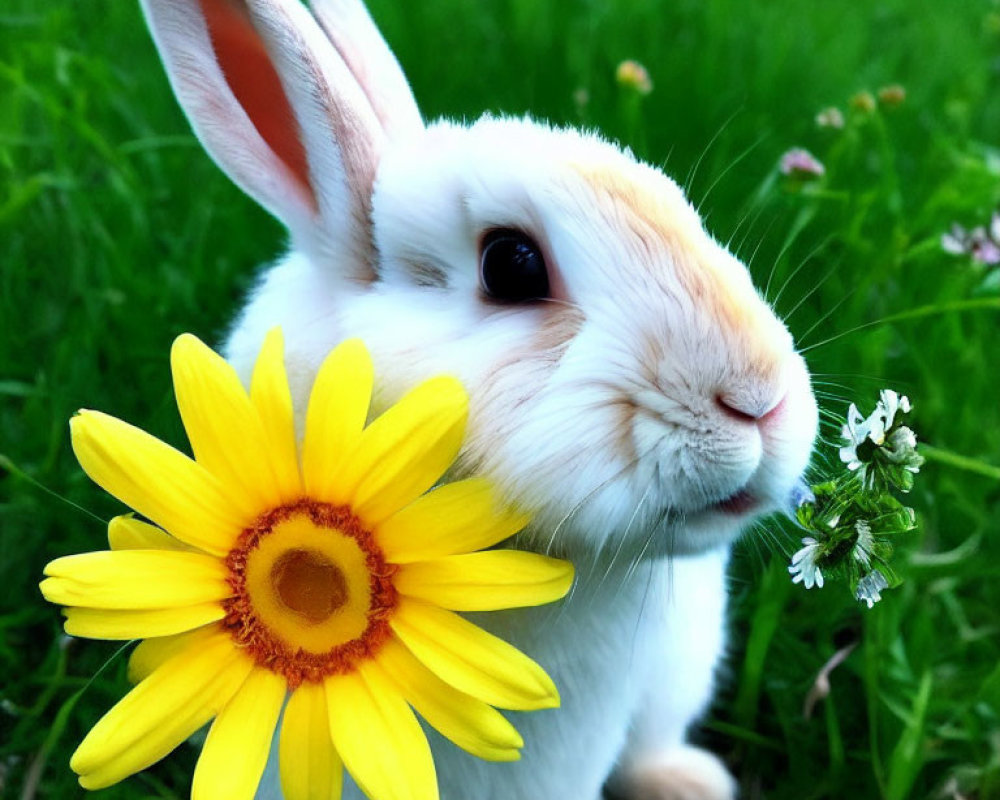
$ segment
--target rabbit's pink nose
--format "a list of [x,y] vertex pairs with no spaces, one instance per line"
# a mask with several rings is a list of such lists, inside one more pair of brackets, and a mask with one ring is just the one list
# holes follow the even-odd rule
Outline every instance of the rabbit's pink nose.
[[786,403],[787,393],[783,394],[777,401],[770,400],[762,401],[752,398],[735,397],[721,393],[716,395],[715,399],[717,407],[725,414],[731,418],[739,421],[765,425],[780,414]]

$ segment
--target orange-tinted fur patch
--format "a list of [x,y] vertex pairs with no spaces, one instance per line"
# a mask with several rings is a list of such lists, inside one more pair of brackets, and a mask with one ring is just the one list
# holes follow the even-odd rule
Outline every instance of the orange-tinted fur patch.
[[682,283],[695,300],[709,299],[726,305],[724,316],[736,320],[744,316],[735,297],[715,267],[707,244],[691,227],[701,225],[695,213],[672,187],[648,184],[668,180],[651,170],[638,165],[628,165],[633,169],[577,167],[577,171],[591,188],[600,205],[606,209],[605,219],[620,221],[651,257],[648,264],[653,278],[657,277],[658,253],[669,252]]
[[735,336],[757,369],[765,374],[776,370],[782,357],[769,344],[771,337],[759,328],[771,325],[771,315],[748,284],[738,283],[724,271],[718,261],[720,254],[712,240],[702,231],[699,218],[680,193],[666,183],[667,179],[650,168],[625,162],[611,167],[576,166],[576,171],[591,189],[605,219],[622,228],[620,235],[624,238],[631,238],[648,257],[634,266],[647,269],[649,278],[656,282],[663,281],[667,264],[695,305],[706,310],[730,336]]

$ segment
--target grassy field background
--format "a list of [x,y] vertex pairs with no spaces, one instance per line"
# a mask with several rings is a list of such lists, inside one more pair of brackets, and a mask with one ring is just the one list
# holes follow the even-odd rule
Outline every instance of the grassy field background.
[[[791,583],[785,566],[796,537],[776,521],[738,546],[733,567],[733,648],[719,700],[698,734],[727,759],[748,798],[1000,798],[1000,302],[998,270],[942,252],[939,239],[952,223],[985,224],[1000,200],[1000,5],[979,0],[804,3],[791,0],[632,0],[628,2],[509,0],[372,1],[373,12],[403,63],[426,115],[473,118],[486,109],[596,127],[679,179],[708,218],[708,227],[744,257],[807,353],[833,442],[849,399],[869,411],[881,386],[904,391],[914,400],[913,427],[932,449],[910,501],[922,522],[898,560],[906,581],[869,612],[836,583],[809,593]],[[133,3],[6,0],[0,10],[0,682],[0,797],[61,798],[81,796],[66,760],[89,726],[125,691],[124,661],[110,644],[67,640],[36,587],[43,566],[52,557],[101,547],[105,521],[120,509],[80,472],[69,449],[67,419],[83,405],[121,416],[180,446],[183,440],[169,386],[168,345],[183,330],[217,342],[259,265],[283,249],[281,229],[231,186],[200,151],[172,97]],[[196,748],[185,744],[168,760],[100,797],[185,797]],[[790,146],[806,146],[827,166],[823,180],[796,190],[778,175],[777,160]],[[840,647],[856,646],[830,677],[831,693],[805,718],[802,705],[821,667]],[[654,90],[641,100],[614,83],[615,66],[630,57],[649,68]],[[852,110],[850,98],[894,83],[905,88],[901,105]],[[829,105],[847,115],[844,129],[819,128],[814,116]],[[819,470],[835,450],[821,442],[816,461]]]

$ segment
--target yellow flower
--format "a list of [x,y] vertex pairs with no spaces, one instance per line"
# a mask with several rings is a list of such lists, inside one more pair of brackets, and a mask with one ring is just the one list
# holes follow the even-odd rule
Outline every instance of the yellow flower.
[[301,455],[297,450],[280,333],[272,330],[261,349],[248,395],[229,365],[190,334],[177,338],[171,356],[177,402],[195,456],[193,460],[121,420],[84,410],[70,422],[74,452],[90,478],[155,524],[125,515],[109,525],[110,550],[60,558],[47,565],[41,589],[48,600],[65,606],[67,633],[99,639],[142,639],[128,665],[135,687],[94,726],[70,762],[87,789],[107,787],[159,760],[214,717],[193,778],[193,799],[252,798],[266,762],[272,736],[284,705],[279,745],[282,786],[287,800],[339,798],[344,767],[371,799],[437,798],[437,781],[428,742],[412,710],[460,747],[486,760],[517,760],[523,740],[496,708],[527,710],[558,706],[558,694],[549,676],[529,657],[455,613],[536,605],[560,599],[573,581],[571,564],[539,555],[503,549],[474,553],[510,537],[527,522],[525,516],[501,509],[489,483],[475,477],[431,489],[458,454],[467,415],[467,396],[458,381],[447,376],[427,380],[366,427],[374,367],[358,340],[339,345],[320,369],[310,398]]
[[862,113],[867,114],[874,112],[877,106],[875,97],[869,91],[859,91],[852,96],[849,100],[850,107]]

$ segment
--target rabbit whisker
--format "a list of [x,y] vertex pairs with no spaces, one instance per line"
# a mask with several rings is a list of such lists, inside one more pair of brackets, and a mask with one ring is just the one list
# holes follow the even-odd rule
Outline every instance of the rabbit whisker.
[[[804,341],[808,336],[828,319],[849,299],[856,293],[857,289],[853,289],[848,292],[839,300],[825,313],[815,321],[813,325],[799,338]],[[818,347],[829,343],[857,331],[873,325],[879,324],[880,321],[872,321],[874,322],[865,323],[847,331],[841,333],[815,344],[810,345],[798,348],[797,352],[802,355]]]
[[600,483],[590,491],[566,513],[554,528],[544,551],[546,555],[551,554],[555,540],[564,525],[577,513],[601,491],[637,465],[650,451],[638,455],[615,473]]
[[[757,140],[753,142],[727,164],[725,168],[720,172],[701,198],[696,207],[699,215],[704,204],[707,200],[711,193],[721,181],[725,179],[732,170],[751,153],[755,150],[768,138],[769,134],[762,134]],[[726,124],[732,120],[741,109],[738,109]]]
[[[821,241],[807,254],[801,259],[799,263],[786,278],[777,292],[772,302],[772,306],[776,308],[782,295],[800,271],[811,262],[811,260],[827,246],[831,240],[833,236],[828,236]],[[803,297],[796,304],[788,314],[783,315],[786,320],[790,317],[806,298],[812,294],[816,289],[836,271],[836,266],[828,272],[826,276]]]
[[806,292],[801,297],[784,316],[784,320],[788,321],[810,297],[818,291],[840,268],[840,261],[830,268],[822,278],[817,282]]
[[[775,223],[776,218],[772,218],[765,227],[764,230],[758,239],[749,258],[746,262],[748,269],[751,268],[756,259],[759,251]],[[764,205],[758,204],[758,208],[753,215],[752,220],[735,251],[738,254],[742,252],[753,230],[765,209]],[[735,238],[746,219],[750,218],[752,212],[748,211],[734,230],[727,245],[727,250]]]
[[733,121],[743,111],[742,107],[734,110],[704,147],[701,153],[690,170],[683,184],[686,193],[690,192],[693,182],[704,159],[713,146]]
[[[597,588],[600,589],[604,584],[612,571],[614,566],[621,554],[631,529],[643,506],[646,502],[653,487],[658,482],[659,478],[658,474],[654,474],[654,477],[649,482],[642,496],[636,506],[623,533],[619,538],[618,545],[611,559],[598,583]],[[600,549],[603,550],[604,544],[603,542]]]

